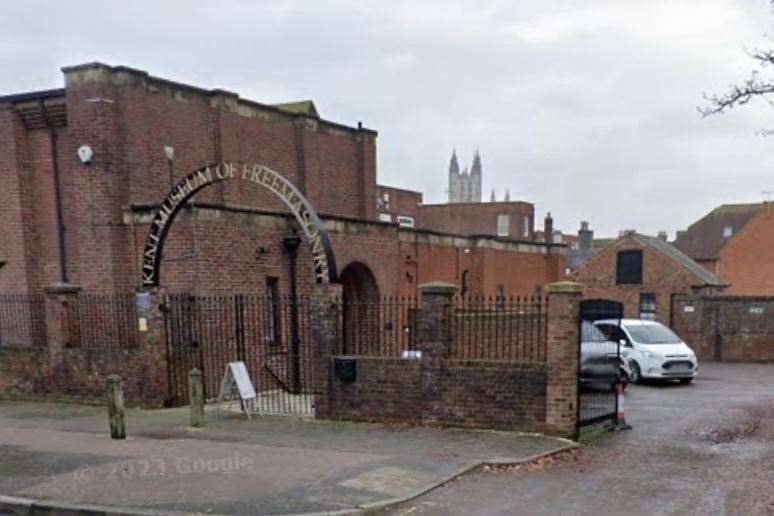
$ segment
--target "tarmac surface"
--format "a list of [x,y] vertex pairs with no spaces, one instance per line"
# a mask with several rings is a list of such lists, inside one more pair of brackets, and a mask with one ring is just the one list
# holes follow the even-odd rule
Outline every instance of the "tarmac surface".
[[242,415],[208,413],[208,426],[204,429],[187,428],[188,408],[149,411],[131,410],[127,412],[127,440],[112,440],[108,435],[107,408],[67,404],[0,401],[0,495],[77,504],[93,504],[158,510],[229,514],[280,514],[346,510],[413,495],[433,487],[489,459],[497,458],[515,461],[568,446],[567,441],[505,432],[474,431],[340,422],[325,422],[292,417],[266,416],[247,421]]
[[626,419],[634,428],[628,432],[587,434],[587,442],[581,448],[560,454],[532,465],[509,468],[485,468],[462,477],[405,504],[385,510],[384,514],[436,515],[456,514],[461,515],[480,514],[495,515],[528,514],[601,515],[774,515],[774,364],[737,364],[703,363],[699,376],[692,385],[654,384],[628,386],[625,396]]

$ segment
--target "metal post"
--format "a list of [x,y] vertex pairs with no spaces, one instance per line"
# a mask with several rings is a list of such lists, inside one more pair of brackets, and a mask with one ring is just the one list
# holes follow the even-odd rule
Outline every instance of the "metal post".
[[203,377],[201,370],[194,368],[189,373],[189,387],[190,409],[190,426],[195,427],[202,427],[206,426],[206,421],[204,409],[204,400]]
[[124,406],[124,402],[122,380],[120,376],[116,375],[111,375],[107,377],[107,395],[109,414],[109,422],[111,438],[116,439],[125,439],[126,435]]
[[300,244],[300,237],[294,232],[283,238],[283,244],[289,255],[291,296],[291,351],[290,355],[291,389],[293,393],[299,393],[301,389],[300,380],[300,342],[298,322],[298,302],[296,282],[296,266],[297,250]]

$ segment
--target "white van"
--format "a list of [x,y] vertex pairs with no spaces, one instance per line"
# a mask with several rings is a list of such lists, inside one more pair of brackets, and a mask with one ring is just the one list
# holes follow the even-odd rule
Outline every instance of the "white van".
[[676,379],[684,383],[691,382],[698,372],[698,361],[693,350],[682,341],[672,330],[660,323],[648,320],[622,319],[619,326],[619,320],[601,320],[594,323],[606,337],[621,344],[621,357],[631,365],[630,381],[636,384],[641,378],[664,379]]

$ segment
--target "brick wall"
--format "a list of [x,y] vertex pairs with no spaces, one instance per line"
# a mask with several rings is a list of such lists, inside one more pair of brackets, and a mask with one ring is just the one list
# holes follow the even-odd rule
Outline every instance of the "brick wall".
[[[546,432],[567,436],[575,434],[577,367],[574,358],[577,354],[577,319],[580,294],[576,284],[553,284],[573,290],[550,290],[547,334],[549,349],[544,361],[468,359],[461,360],[448,358],[455,328],[450,323],[454,286],[442,283],[422,285],[422,304],[418,316],[418,336],[413,348],[422,352],[419,360],[390,356],[342,356],[330,358],[327,383],[317,395],[325,411],[317,415],[324,418],[432,424]],[[354,361],[356,370],[355,381],[340,378],[334,373],[337,361]]]
[[[694,276],[673,261],[651,247],[642,244],[631,238],[623,238],[585,263],[570,276],[574,280],[586,285],[584,296],[589,299],[596,298],[611,299],[624,304],[624,318],[640,318],[640,294],[654,294],[656,302],[655,319],[669,325],[671,296],[680,293],[691,293],[698,281]],[[616,285],[616,268],[617,252],[626,250],[641,250],[643,254],[643,275],[641,284]]]
[[422,389],[423,372],[420,362],[384,357],[358,357],[357,362],[357,380],[349,384],[333,377],[330,404],[336,418],[348,420],[423,423],[431,422],[453,426],[541,431],[545,428],[545,404],[546,370],[544,364],[444,360],[441,366],[440,381],[435,386],[440,393],[440,401],[429,402]]
[[376,204],[378,213],[390,215],[392,222],[397,223],[397,216],[405,216],[413,218],[416,222],[419,216],[420,205],[422,202],[422,195],[420,192],[385,186],[378,184]]
[[700,296],[683,295],[674,297],[672,311],[672,329],[691,346],[701,360],[712,360],[758,362],[774,361],[774,297],[712,296]]
[[[37,108],[38,100],[7,100],[0,108],[0,148],[6,187],[0,195],[0,253],[8,263],[0,273],[0,290],[14,292],[37,291],[60,278],[54,198],[53,163],[58,162],[61,178],[68,279],[88,290],[125,291],[137,286],[133,247],[137,238],[122,221],[123,209],[130,204],[158,203],[169,189],[170,166],[163,152],[164,146],[173,146],[176,154],[170,171],[175,181],[203,165],[222,160],[257,161],[278,171],[299,187],[319,212],[368,220],[375,220],[376,133],[367,129],[347,127],[310,116],[289,114],[271,106],[246,101],[228,92],[204,90],[155,78],[141,71],[95,64],[64,69],[65,88],[60,96],[46,99],[46,105],[66,105],[64,121],[57,127],[58,153],[52,157],[49,130],[23,125],[21,111]],[[215,201],[276,211],[286,211],[276,198],[264,189],[237,182],[215,186],[196,197],[199,202]],[[77,148],[86,143],[95,151],[91,165],[83,166],[77,158]]]
[[774,205],[766,202],[755,216],[745,224],[737,234],[733,236],[719,252],[715,273],[731,285],[725,291],[728,295],[759,296],[774,296]]
[[[499,215],[504,214],[509,215],[509,225],[507,238],[518,240],[534,240],[534,205],[526,202],[488,202],[486,203],[456,203],[432,205],[424,205],[420,207],[417,227],[431,230],[463,235],[497,235],[497,220]],[[525,216],[528,222],[525,227]]]

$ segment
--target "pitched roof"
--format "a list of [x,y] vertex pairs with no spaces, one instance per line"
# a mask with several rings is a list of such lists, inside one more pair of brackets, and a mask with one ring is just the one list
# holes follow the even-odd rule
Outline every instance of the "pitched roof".
[[630,236],[641,244],[653,248],[673,261],[701,281],[701,286],[727,286],[728,284],[712,273],[700,265],[690,257],[672,245],[661,238],[648,236],[636,233],[631,233]]
[[[674,245],[684,253],[696,260],[707,260],[716,259],[720,251],[728,240],[738,233],[741,228],[758,213],[762,206],[759,202],[754,204],[728,204],[719,206],[683,231],[678,232]],[[724,236],[727,227],[731,227],[731,237]]]

